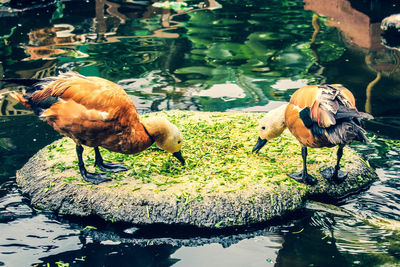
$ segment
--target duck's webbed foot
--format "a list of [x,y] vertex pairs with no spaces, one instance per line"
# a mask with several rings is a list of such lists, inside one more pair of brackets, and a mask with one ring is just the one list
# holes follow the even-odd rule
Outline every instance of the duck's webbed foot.
[[105,175],[107,174],[101,173],[91,173],[83,171],[82,173],[81,171],[82,178],[87,182],[89,182],[97,185],[103,182],[111,181],[112,180]]
[[128,170],[126,166],[124,164],[120,163],[116,163],[100,162],[101,163],[97,162],[96,161],[95,166],[97,166],[101,171],[106,172],[117,172],[126,171]]
[[339,170],[335,171],[335,168],[331,167],[328,167],[320,172],[323,178],[327,179],[326,180],[338,183],[341,183],[347,178],[348,174],[347,172]]
[[287,174],[289,177],[295,179],[296,181],[310,185],[314,185],[317,184],[317,179],[311,175],[306,172],[302,171],[299,172],[290,174]]
[[104,172],[115,172],[126,171],[127,169],[124,164],[120,163],[112,163],[104,162],[104,161],[101,155],[98,147],[95,147],[95,166],[98,166],[99,169]]
[[105,173],[91,173],[86,170],[82,157],[83,150],[84,150],[82,146],[77,144],[76,149],[76,150],[78,158],[78,164],[80,172],[81,175],[84,181],[92,183],[97,185],[103,182],[111,181],[111,179],[107,177]]

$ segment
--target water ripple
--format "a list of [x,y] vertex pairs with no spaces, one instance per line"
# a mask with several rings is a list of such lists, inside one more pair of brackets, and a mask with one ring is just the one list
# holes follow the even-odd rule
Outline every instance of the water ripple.
[[2,230],[0,237],[0,247],[1,261],[7,266],[29,266],[33,263],[41,263],[40,258],[61,253],[61,252],[80,249],[82,245],[79,239],[80,231],[70,229],[69,225],[62,224],[56,221],[50,220],[44,215],[39,215],[29,218],[22,218],[6,223],[0,223],[0,227]]

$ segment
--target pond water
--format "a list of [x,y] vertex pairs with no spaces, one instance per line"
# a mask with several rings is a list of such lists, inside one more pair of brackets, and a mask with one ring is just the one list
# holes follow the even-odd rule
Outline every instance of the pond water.
[[0,124],[0,266],[202,266],[387,266],[400,265],[400,232],[371,224],[369,218],[383,218],[393,220],[393,225],[400,220],[400,173],[400,105],[400,50],[382,44],[379,25],[383,18],[400,11],[398,0],[335,0],[329,1],[301,0],[231,0],[186,1],[174,9],[153,7],[153,2],[143,0],[109,1],[103,0],[71,1],[41,0],[27,4],[23,1],[8,0],[0,2],[0,72],[6,77],[40,78],[70,70],[84,74],[104,77],[120,84],[132,98],[140,113],[173,109],[189,110],[265,112],[289,100],[294,90],[306,84],[329,83],[342,83],[354,93],[359,110],[370,112],[376,119],[365,124],[373,144],[368,145],[354,144],[355,148],[363,154],[377,171],[380,178],[365,191],[335,203],[341,210],[310,203],[306,209],[280,221],[226,231],[201,231],[197,229],[156,227],[136,228],[132,225],[105,223],[95,218],[61,218],[32,208],[18,190],[14,174],[34,153],[60,136],[45,123],[40,121],[9,96],[9,92],[23,89],[4,84],[0,90],[1,111]]

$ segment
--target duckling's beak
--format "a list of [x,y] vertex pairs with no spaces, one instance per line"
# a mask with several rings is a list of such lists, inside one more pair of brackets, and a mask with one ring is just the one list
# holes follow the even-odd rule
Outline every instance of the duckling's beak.
[[183,164],[181,165],[185,165],[185,160],[182,155],[180,150],[179,152],[178,150],[178,152],[173,153],[173,157],[174,156]]
[[257,142],[252,151],[253,152],[254,152],[258,153],[261,148],[267,143],[267,140],[266,139],[262,139],[259,137]]

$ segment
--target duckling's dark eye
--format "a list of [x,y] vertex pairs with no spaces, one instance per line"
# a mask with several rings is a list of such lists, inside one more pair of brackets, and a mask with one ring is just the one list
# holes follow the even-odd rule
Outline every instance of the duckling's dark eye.
[[264,130],[266,129],[265,126],[262,126],[261,129]]
[[178,144],[182,143],[180,142],[182,141],[178,141]]

